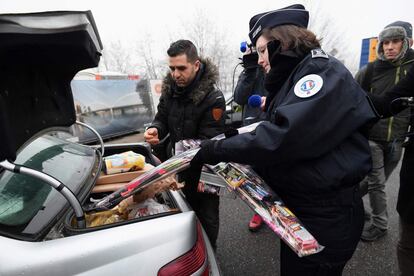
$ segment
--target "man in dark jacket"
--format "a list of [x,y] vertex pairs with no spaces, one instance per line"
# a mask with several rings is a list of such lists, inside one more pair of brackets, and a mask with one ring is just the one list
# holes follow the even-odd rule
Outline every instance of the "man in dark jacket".
[[[265,117],[265,112],[263,112],[262,105],[266,98],[267,92],[264,87],[264,79],[265,75],[263,69],[257,64],[258,58],[257,52],[250,47],[243,56],[243,61],[242,65],[244,69],[240,75],[234,92],[234,99],[236,103],[242,105],[243,125],[251,124],[264,119]],[[250,221],[248,226],[250,231],[257,231],[261,226],[263,222],[262,218],[258,215],[254,214]],[[261,97],[260,102],[252,106],[249,102],[251,96],[256,97]]]
[[[361,236],[362,241],[374,241],[385,235],[388,227],[387,200],[385,189],[385,184],[388,178],[397,165],[402,155],[402,144],[409,126],[409,111],[408,109],[392,117],[380,120],[374,125],[369,134],[369,140],[372,156],[373,164],[373,168],[369,175],[363,181],[361,186],[367,186],[372,214],[372,223],[365,228]],[[412,44],[412,28],[411,24],[407,22],[397,21],[386,26],[381,32],[378,37],[379,42],[377,48],[377,60],[362,68],[356,75],[356,79],[367,92],[375,94],[380,94],[389,89],[397,83],[406,75],[408,70],[412,65],[414,61],[414,51],[410,48]],[[370,214],[367,210],[365,214]]]
[[[402,276],[414,275],[414,184],[414,148],[413,133],[408,134],[409,140],[405,149],[400,174],[400,185],[397,203],[397,208],[400,218],[400,235],[397,248],[397,254],[400,271]],[[408,106],[414,106],[414,66],[412,66],[405,77],[389,91],[381,95],[370,95],[371,98],[378,113],[384,117],[388,117],[402,110]]]
[[358,244],[363,226],[363,205],[358,189],[359,183],[371,168],[371,158],[369,144],[361,129],[375,117],[364,92],[343,64],[320,49],[316,35],[306,29],[309,17],[308,13],[302,5],[294,5],[281,9],[256,15],[250,21],[250,31],[249,35],[259,54],[259,64],[266,70],[265,87],[268,92],[266,103],[268,120],[261,123],[254,132],[241,134],[219,141],[206,141],[191,162],[192,169],[198,169],[202,163],[213,164],[220,161],[229,161],[252,165],[255,169],[274,190],[324,248],[320,253],[299,258],[285,243],[281,242],[281,275],[341,275],[346,262],[351,258]]
[[[157,145],[159,141],[169,133],[172,144],[184,139],[206,139],[216,136],[224,131],[224,122],[225,100],[223,94],[215,87],[218,79],[218,70],[210,61],[199,58],[196,47],[190,40],[178,40],[170,45],[168,52],[170,73],[163,79],[162,93],[155,118],[150,127],[144,133],[145,140],[152,145]],[[201,221],[212,244],[215,248],[219,225],[219,199],[217,195],[196,192],[198,181],[194,183],[186,183],[184,193],[189,203]]]

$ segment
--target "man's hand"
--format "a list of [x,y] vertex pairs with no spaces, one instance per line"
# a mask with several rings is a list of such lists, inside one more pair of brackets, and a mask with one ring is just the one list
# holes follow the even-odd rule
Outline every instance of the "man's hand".
[[149,128],[145,131],[144,136],[145,141],[152,145],[157,145],[159,142],[158,132],[157,128]]
[[261,98],[261,105],[260,106],[261,110],[265,111],[263,110],[265,110],[266,98],[267,97],[263,96]]

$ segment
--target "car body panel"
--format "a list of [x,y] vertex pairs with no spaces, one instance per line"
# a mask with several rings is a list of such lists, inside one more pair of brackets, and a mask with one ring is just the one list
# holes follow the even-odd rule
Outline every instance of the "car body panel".
[[13,240],[8,238],[0,237],[0,243],[3,249],[0,254],[0,275],[72,275],[76,274],[99,275],[112,275],[119,273],[126,275],[156,275],[159,268],[191,249],[196,239],[196,232],[194,227],[196,218],[194,212],[186,212],[178,214],[131,224],[125,225],[58,239],[34,243],[30,242]]

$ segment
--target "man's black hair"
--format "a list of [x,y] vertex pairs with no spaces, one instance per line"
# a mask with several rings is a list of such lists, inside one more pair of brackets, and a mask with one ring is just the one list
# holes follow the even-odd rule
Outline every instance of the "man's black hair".
[[191,62],[194,62],[199,59],[197,48],[195,46],[191,41],[182,39],[175,42],[171,43],[169,48],[167,51],[168,56],[171,57],[175,57],[179,55],[185,54],[187,56],[187,60]]

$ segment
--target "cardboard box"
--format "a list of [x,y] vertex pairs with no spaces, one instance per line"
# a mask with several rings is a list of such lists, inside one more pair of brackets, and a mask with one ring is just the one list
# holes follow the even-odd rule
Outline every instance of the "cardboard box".
[[153,166],[149,164],[145,164],[145,167],[141,170],[134,171],[130,172],[119,173],[117,174],[107,175],[102,172],[98,179],[96,183],[96,185],[108,184],[125,182],[127,183],[146,172],[152,169],[154,167]]
[[112,192],[113,192],[121,188],[129,183],[130,182],[123,182],[121,183],[115,183],[107,184],[97,185],[92,189],[92,193]]

